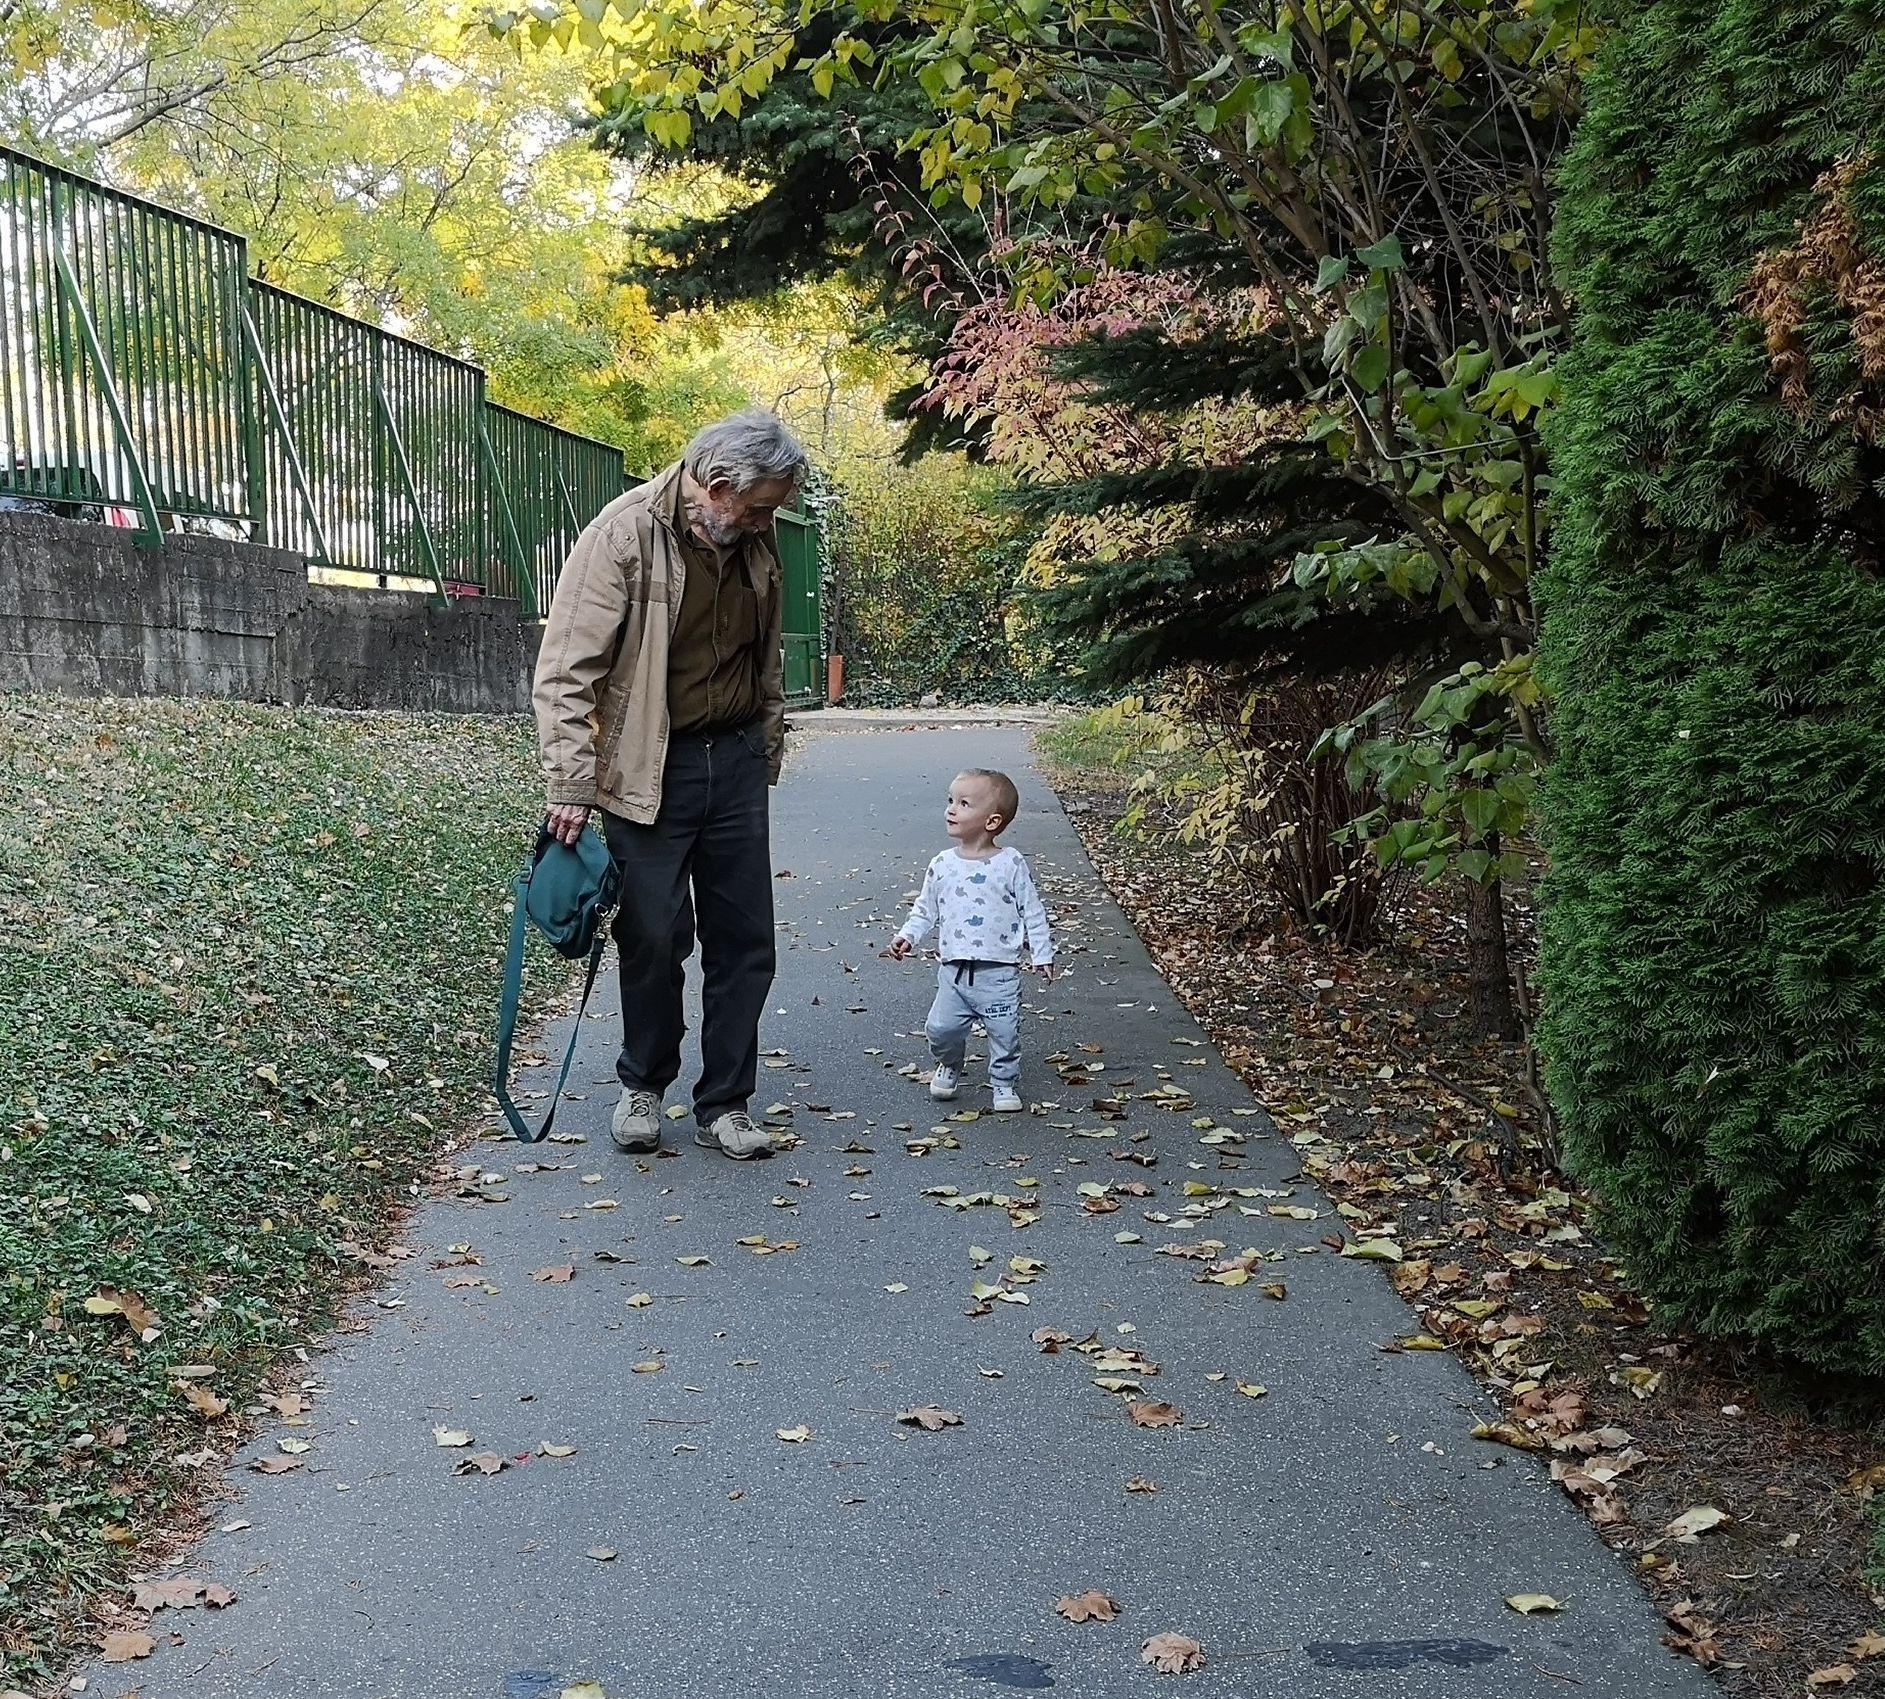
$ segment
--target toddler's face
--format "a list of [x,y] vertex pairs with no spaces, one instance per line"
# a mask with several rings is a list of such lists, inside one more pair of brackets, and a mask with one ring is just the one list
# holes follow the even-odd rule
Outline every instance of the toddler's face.
[[945,823],[948,834],[953,840],[975,835],[985,830],[993,811],[988,781],[959,774],[952,783],[945,808]]

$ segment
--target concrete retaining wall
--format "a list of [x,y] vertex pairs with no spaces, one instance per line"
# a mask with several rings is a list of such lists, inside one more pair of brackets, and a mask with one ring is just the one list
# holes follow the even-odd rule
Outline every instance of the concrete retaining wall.
[[80,695],[210,696],[320,706],[492,713],[525,712],[539,628],[521,620],[515,601],[469,597],[441,607],[436,597],[310,584],[304,557],[256,545],[195,536],[169,535],[161,549],[140,549],[129,531],[30,514],[0,513],[0,688]]

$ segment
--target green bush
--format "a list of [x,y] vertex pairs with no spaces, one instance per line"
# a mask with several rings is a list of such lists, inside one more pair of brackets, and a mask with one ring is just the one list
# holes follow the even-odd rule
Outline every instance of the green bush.
[[1606,50],[1564,178],[1557,257],[1578,313],[1556,436],[1559,519],[1544,595],[1543,663],[1559,704],[1545,806],[1552,866],[1545,888],[1543,1043],[1570,1164],[1596,1190],[1633,1271],[1672,1316],[1711,1336],[1770,1345],[1826,1369],[1885,1371],[1885,588],[1879,577],[1885,341],[1885,171],[1872,152],[1885,128],[1885,8],[1871,0],[1774,6],[1762,0],[1670,0],[1631,12]]

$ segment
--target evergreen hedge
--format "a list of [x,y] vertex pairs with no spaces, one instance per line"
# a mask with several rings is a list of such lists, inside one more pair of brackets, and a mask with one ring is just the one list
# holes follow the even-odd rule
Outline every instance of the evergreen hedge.
[[1554,442],[1559,516],[1543,591],[1543,662],[1556,699],[1557,764],[1546,782],[1545,1050],[1571,1167],[1596,1190],[1633,1273],[1672,1316],[1717,1338],[1763,1343],[1823,1368],[1885,1372],[1885,611],[1881,422],[1885,414],[1885,5],[1847,0],[1667,0],[1627,14],[1607,48],[1562,183],[1557,260],[1577,313]]

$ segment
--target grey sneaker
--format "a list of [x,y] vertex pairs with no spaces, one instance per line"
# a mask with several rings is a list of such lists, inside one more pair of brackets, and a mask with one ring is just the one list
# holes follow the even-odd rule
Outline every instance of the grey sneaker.
[[645,1090],[625,1089],[612,1117],[611,1130],[613,1141],[620,1150],[629,1153],[647,1153],[657,1151],[661,1144],[660,1099],[653,1093]]
[[741,1160],[770,1155],[773,1147],[771,1133],[753,1120],[745,1110],[735,1110],[723,1114],[714,1119],[708,1128],[696,1132],[696,1142],[708,1148],[716,1148],[731,1159]]
[[1014,1087],[998,1085],[993,1088],[993,1112],[1004,1114],[1021,1112],[1024,1107],[1022,1099]]
[[939,1063],[934,1069],[929,1086],[929,1094],[935,1101],[952,1101],[957,1097],[960,1080],[960,1070]]

